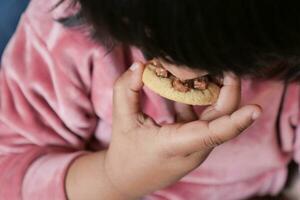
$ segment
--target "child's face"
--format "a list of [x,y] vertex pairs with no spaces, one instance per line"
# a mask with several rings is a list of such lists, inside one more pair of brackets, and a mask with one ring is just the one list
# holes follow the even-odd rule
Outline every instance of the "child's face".
[[160,60],[160,61],[166,69],[167,70],[171,73],[178,78],[182,80],[192,79],[203,76],[208,74],[206,71],[197,69],[192,69],[185,66],[180,66],[168,63],[162,60]]

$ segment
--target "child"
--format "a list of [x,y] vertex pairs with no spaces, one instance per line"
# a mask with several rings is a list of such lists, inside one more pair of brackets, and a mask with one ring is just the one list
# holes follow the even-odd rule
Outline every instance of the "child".
[[[0,163],[0,199],[20,199],[99,199],[112,200],[116,199],[179,200],[220,200],[248,199],[255,196],[276,195],[284,188],[288,173],[287,166],[291,160],[300,161],[300,134],[298,130],[299,102],[299,85],[292,81],[298,78],[299,29],[298,18],[299,3],[290,4],[279,1],[192,1],[166,1],[146,0],[140,1],[84,0],[76,1],[72,7],[68,0],[59,3],[55,0],[32,0],[21,20],[18,28],[4,54],[0,76],[0,148],[1,152]],[[225,74],[219,98],[215,104],[206,108],[183,105],[166,100],[143,87],[141,77],[145,60],[158,57],[167,63],[166,68],[182,79],[188,79],[208,73],[216,75]]]

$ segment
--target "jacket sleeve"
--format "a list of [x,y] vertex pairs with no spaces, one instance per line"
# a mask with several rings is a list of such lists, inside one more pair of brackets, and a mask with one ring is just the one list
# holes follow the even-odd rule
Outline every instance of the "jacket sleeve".
[[[74,159],[85,153],[85,146],[96,127],[97,119],[90,98],[91,75],[92,69],[91,60],[92,54],[81,38],[67,31],[58,23],[48,24],[47,41],[43,40],[37,29],[27,17],[23,15],[17,30],[5,52],[1,63],[0,80],[0,186],[0,199],[47,200],[57,200],[66,199],[64,184],[66,172]],[[72,48],[71,43],[76,43],[81,48]]]

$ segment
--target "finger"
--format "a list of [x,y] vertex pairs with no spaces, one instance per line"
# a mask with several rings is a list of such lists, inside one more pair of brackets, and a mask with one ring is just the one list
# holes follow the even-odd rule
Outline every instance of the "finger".
[[176,102],[175,102],[174,106],[176,117],[176,122],[186,122],[193,121],[198,119],[198,117],[195,112],[192,106]]
[[223,115],[230,114],[238,108],[240,103],[241,93],[241,83],[240,78],[239,78],[231,72],[228,72],[224,74],[223,86],[221,88],[219,96],[216,103],[214,105],[210,106],[203,111],[200,117],[201,120],[205,120],[209,121],[217,118]]
[[116,82],[114,87],[113,102],[113,116],[114,120],[120,120],[127,123],[137,119],[137,116],[140,112],[139,97],[139,93],[143,86],[142,77],[143,69],[144,67],[142,63],[137,62],[132,65],[129,70],[126,71]]
[[143,125],[144,128],[148,128],[159,127],[161,126],[155,122],[152,118],[147,115],[143,113],[138,113],[137,116],[137,120],[140,125]]
[[259,116],[261,112],[261,108],[256,105],[249,105],[241,108],[230,115],[223,116],[216,119],[210,122],[202,121],[196,121],[184,124],[178,128],[178,126],[173,132],[171,139],[171,143],[170,147],[174,153],[182,155],[187,155],[195,152],[213,148],[237,136],[241,133],[253,123],[255,119]]

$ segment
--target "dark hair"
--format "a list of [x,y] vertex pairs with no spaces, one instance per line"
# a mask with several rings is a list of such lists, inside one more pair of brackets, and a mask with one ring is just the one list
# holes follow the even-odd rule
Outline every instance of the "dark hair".
[[66,25],[70,26],[87,24],[96,39],[111,47],[119,43],[127,45],[133,45],[141,49],[148,59],[156,57],[162,58],[172,63],[186,65],[190,67],[206,70],[214,74],[219,74],[225,71],[231,71],[242,76],[248,75],[261,78],[278,78],[289,81],[298,79],[300,72],[300,1],[281,0],[153,0],[73,0],[73,4],[80,3],[81,10],[75,15],[59,20]]

